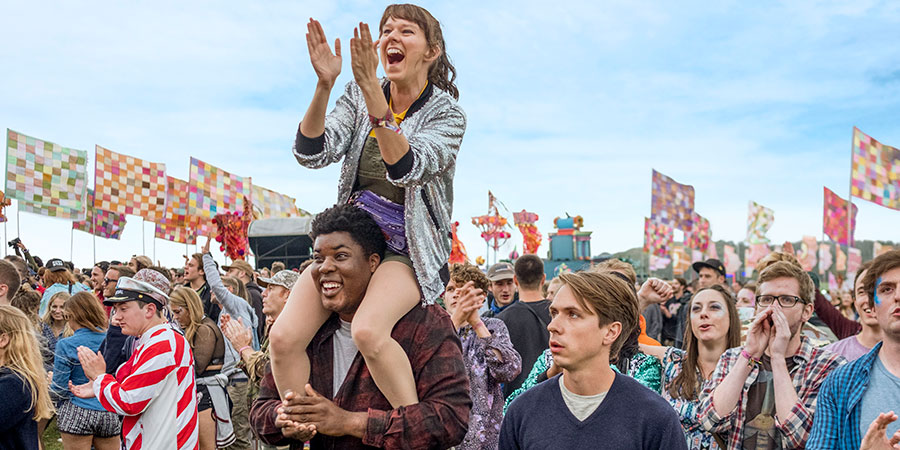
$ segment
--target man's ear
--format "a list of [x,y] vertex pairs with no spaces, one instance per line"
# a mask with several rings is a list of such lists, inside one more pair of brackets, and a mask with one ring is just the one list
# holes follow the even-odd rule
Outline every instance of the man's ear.
[[10,339],[8,334],[6,333],[0,333],[0,348],[6,348],[9,344]]
[[608,327],[602,341],[603,345],[608,347],[612,345],[620,335],[622,330],[622,326],[621,322],[615,321],[608,325]]
[[369,260],[368,263],[370,267],[370,272],[373,273],[381,262],[381,258],[377,253],[373,253],[369,256]]
[[807,322],[811,317],[813,313],[814,309],[814,304],[812,303],[807,303],[809,304],[804,304],[804,308],[801,317],[803,322]]
[[0,297],[7,297],[9,293],[9,290],[8,285],[4,284],[0,284]]

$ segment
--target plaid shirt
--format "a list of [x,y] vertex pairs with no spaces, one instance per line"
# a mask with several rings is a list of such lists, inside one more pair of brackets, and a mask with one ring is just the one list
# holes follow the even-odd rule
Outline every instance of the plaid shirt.
[[878,356],[882,343],[880,342],[865,355],[833,372],[823,384],[818,400],[819,409],[814,420],[807,448],[812,449],[859,449],[861,444],[860,415],[861,400],[868,385],[870,372]]
[[[820,387],[830,372],[846,361],[843,357],[812,346],[806,337],[801,337],[801,344],[797,353],[793,355],[794,367],[789,371],[799,400],[792,408],[789,416],[784,419],[775,415],[775,427],[779,432],[781,448],[802,448],[809,437],[816,408],[816,400]],[[756,380],[760,370],[758,364],[752,368],[745,382],[735,409],[725,416],[719,416],[713,405],[713,392],[724,379],[738,360],[742,347],[726,350],[721,357],[710,379],[704,383],[704,388],[700,398],[698,418],[705,429],[721,435],[728,449],[740,449],[745,424],[748,398],[747,393]]]
[[[361,355],[357,352],[346,378],[333,401],[339,407],[352,412],[368,412],[367,428],[362,440],[349,436],[334,437],[317,434],[311,441],[311,449],[358,449],[375,447],[425,449],[437,448],[444,449],[460,444],[467,432],[468,417],[472,405],[460,343],[447,313],[437,305],[414,308],[399,321],[392,332],[392,336],[402,347],[410,358],[420,402],[414,405],[393,409],[375,384]],[[261,380],[259,395],[253,403],[250,414],[251,426],[264,442],[274,445],[291,445],[292,449],[303,449],[303,443],[286,439],[275,425],[276,410],[281,404],[270,370]],[[321,327],[307,349],[311,364],[311,386],[327,398],[331,399],[333,390],[333,335],[341,324],[336,313]]]

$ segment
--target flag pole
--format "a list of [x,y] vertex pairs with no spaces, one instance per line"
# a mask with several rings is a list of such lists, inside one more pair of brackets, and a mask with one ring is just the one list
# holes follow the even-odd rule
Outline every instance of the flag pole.
[[17,230],[17,237],[21,237],[20,226],[20,206],[19,202],[22,200],[17,200],[16,208]]
[[850,170],[847,212],[847,238],[846,242],[848,247],[848,255],[849,253],[849,248],[852,244],[853,239],[852,220],[853,205],[852,200],[853,170],[853,161],[855,136],[857,128],[854,126],[854,131],[851,137],[851,147]]
[[74,237],[74,227],[70,229],[70,256],[69,261],[71,262],[73,259],[74,238]]
[[142,216],[142,255],[146,255],[146,248],[145,237],[146,233],[145,228],[145,221]]
[[96,265],[97,260],[96,255],[96,212],[95,208],[92,204],[91,208],[92,214],[92,222],[91,227],[92,241],[93,261]]

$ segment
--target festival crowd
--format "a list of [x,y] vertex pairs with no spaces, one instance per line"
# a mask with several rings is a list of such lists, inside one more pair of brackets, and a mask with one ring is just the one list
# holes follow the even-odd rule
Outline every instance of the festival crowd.
[[[725,266],[715,258],[693,263],[693,279],[639,278],[632,264],[616,259],[599,260],[588,269],[547,279],[542,258],[530,254],[483,269],[471,264],[449,264],[454,170],[466,123],[440,24],[423,7],[393,4],[383,12],[376,41],[362,22],[349,42],[353,78],[328,114],[326,108],[342,63],[339,39],[330,45],[319,22],[309,19],[307,41],[318,83],[296,135],[293,156],[307,168],[342,162],[337,203],[312,219],[312,256],[298,267],[254,267],[242,259],[221,267],[209,251],[209,237],[200,253],[185,256],[183,267],[164,267],[141,254],[80,269],[56,257],[43,261],[17,239],[9,243],[16,253],[0,261],[0,449],[41,449],[53,420],[64,449],[184,449],[363,448],[456,449],[583,448],[640,449],[900,449],[900,301],[900,249],[883,253],[859,268],[849,292],[827,292],[801,266],[789,244],[760,260],[751,280],[726,284]],[[380,63],[386,77],[375,76]]]

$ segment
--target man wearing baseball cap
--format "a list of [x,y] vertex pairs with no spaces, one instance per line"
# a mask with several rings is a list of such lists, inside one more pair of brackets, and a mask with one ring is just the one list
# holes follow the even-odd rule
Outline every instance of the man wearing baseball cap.
[[45,265],[45,269],[41,282],[46,289],[43,293],[39,310],[39,316],[43,317],[49,307],[50,299],[54,295],[59,292],[68,292],[71,296],[78,292],[90,290],[88,287],[78,282],[69,270],[64,261],[58,258],[54,258],[47,261]]
[[513,265],[507,262],[500,262],[495,264],[488,269],[487,276],[491,283],[491,294],[488,298],[487,310],[482,313],[482,317],[495,317],[502,311],[516,301],[517,287],[517,283],[515,279],[515,273]]
[[116,320],[124,334],[138,337],[137,346],[129,358],[117,371],[115,377],[105,373],[106,365],[102,355],[82,346],[78,350],[78,356],[85,374],[90,381],[80,386],[69,385],[74,396],[82,398],[96,397],[105,409],[124,416],[122,430],[126,448],[144,448],[193,449],[198,447],[198,425],[194,362],[188,341],[171,326],[162,312],[168,304],[168,293],[153,284],[163,285],[151,276],[149,282],[136,279],[140,275],[147,276],[149,269],[143,269],[134,277],[120,277],[113,295],[105,299],[104,304],[114,307]]
[[[249,301],[255,313],[256,317],[261,319],[264,316],[262,294],[263,288],[254,281],[254,272],[252,267],[246,260],[237,260],[228,266],[221,266],[226,273],[226,275],[234,277],[241,281],[245,286],[250,297]],[[258,340],[262,343],[265,333],[265,327],[259,326],[257,330],[258,334]]]
[[692,267],[698,275],[698,282],[700,289],[707,288],[715,284],[724,284],[726,271],[724,265],[717,259],[708,259],[705,261],[700,261],[693,263]]

